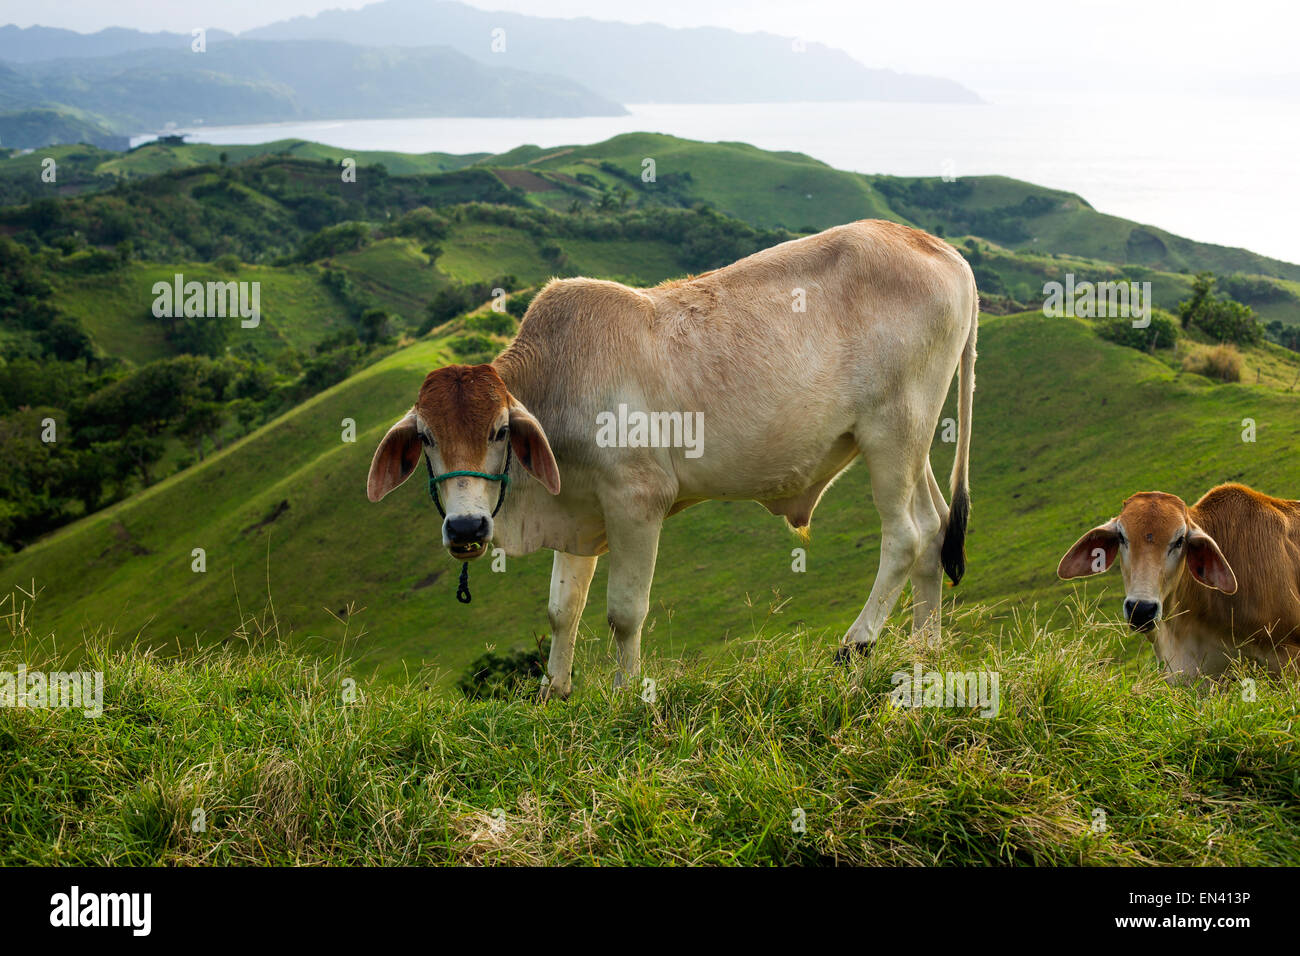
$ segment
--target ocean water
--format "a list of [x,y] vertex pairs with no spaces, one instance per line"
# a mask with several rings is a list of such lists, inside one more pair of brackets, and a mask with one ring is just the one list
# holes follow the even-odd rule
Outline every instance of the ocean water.
[[221,144],[254,143],[289,137],[314,140],[341,148],[450,153],[501,152],[522,144],[554,146],[595,142],[625,131],[651,131],[708,141],[742,141],[766,149],[800,151],[838,168],[864,172],[930,176],[1000,174],[1078,193],[1100,211],[1155,226],[1196,240],[1240,247],[1292,262],[1300,262],[1300,232],[1292,222],[1300,208],[1297,158],[1300,154],[1300,103],[1201,96],[1166,97],[1091,95],[1064,99],[1061,95],[985,92],[986,103],[977,105],[901,104],[866,102],[717,105],[635,104],[628,116],[572,119],[454,118],[313,122],[185,129],[191,140]]

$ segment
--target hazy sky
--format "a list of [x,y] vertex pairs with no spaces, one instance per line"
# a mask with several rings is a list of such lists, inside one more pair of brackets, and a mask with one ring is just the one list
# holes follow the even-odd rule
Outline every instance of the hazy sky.
[[[1230,4],[1167,0],[860,0],[644,0],[468,0],[476,7],[562,17],[580,16],[681,26],[715,25],[742,31],[765,31],[840,46],[868,65],[952,77],[978,88],[1029,87],[1062,89],[1119,88],[1134,82],[1177,90],[1204,84],[1207,78],[1222,75],[1267,91],[1269,74],[1295,74],[1294,53],[1300,10],[1294,0],[1235,0]],[[46,6],[26,0],[0,0],[0,23],[38,24],[92,32],[111,25],[186,32],[198,25],[240,31],[288,17],[332,8],[365,6],[362,0],[85,0],[59,0]]]

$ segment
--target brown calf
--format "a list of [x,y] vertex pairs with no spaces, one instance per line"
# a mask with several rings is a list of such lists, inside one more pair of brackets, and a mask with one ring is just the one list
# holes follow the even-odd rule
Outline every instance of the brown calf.
[[1171,683],[1222,674],[1236,655],[1254,659],[1275,673],[1300,671],[1300,502],[1273,498],[1236,483],[1215,487],[1190,508],[1178,496],[1157,492],[1138,493],[1126,500],[1119,516],[1087,533],[1062,557],[1057,573],[1063,580],[1104,572],[1119,555],[1126,589],[1124,615],[1132,628],[1148,634]]

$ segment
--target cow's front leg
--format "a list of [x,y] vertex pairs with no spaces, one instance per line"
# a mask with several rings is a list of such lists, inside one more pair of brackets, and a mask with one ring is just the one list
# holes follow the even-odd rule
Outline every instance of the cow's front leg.
[[617,648],[618,666],[614,681],[615,688],[623,687],[640,673],[640,641],[642,627],[649,608],[649,598],[656,561],[661,519],[646,521],[614,520],[606,519],[610,556],[610,565],[607,598],[608,623]]
[[598,559],[594,556],[579,556],[556,551],[554,557],[548,611],[551,633],[551,642],[546,677],[542,683],[543,698],[566,698],[572,690],[572,667],[578,629]]

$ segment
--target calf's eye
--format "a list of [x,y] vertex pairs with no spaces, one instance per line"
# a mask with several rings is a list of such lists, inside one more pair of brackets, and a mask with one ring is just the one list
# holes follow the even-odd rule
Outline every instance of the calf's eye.
[[504,426],[497,431],[494,437],[493,441],[500,441],[504,440],[508,432],[508,428]]

